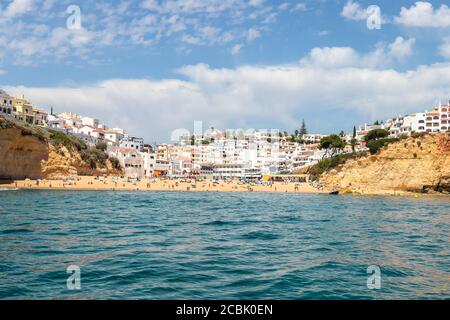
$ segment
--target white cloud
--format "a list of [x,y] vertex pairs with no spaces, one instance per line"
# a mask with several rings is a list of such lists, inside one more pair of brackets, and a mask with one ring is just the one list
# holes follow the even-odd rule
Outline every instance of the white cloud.
[[396,62],[401,62],[406,58],[413,54],[413,46],[416,40],[412,38],[406,40],[402,37],[397,37],[393,43],[387,45],[382,43],[377,44],[376,48],[371,52],[364,54],[359,53],[350,47],[329,47],[313,48],[307,57],[303,58],[300,63],[303,65],[312,65],[323,68],[359,67],[383,68],[390,67]]
[[290,4],[286,2],[282,3],[278,6],[279,11],[280,10],[287,10],[289,8]]
[[237,44],[233,46],[231,50],[231,54],[234,55],[235,55],[239,54],[241,50],[244,46],[243,44]]
[[34,4],[34,0],[13,0],[6,8],[2,15],[8,18],[12,18],[17,17],[29,12],[33,9]]
[[324,47],[322,48],[316,48],[312,49],[308,57],[302,59],[301,63],[304,65],[312,65],[323,68],[328,68],[332,67],[335,68],[353,66],[359,64],[360,56],[353,48],[349,47]]
[[403,7],[401,9],[400,15],[394,18],[395,23],[407,26],[414,27],[430,27],[443,28],[450,27],[450,9],[447,5],[443,5],[437,9],[434,9],[432,4],[430,2],[418,1],[413,5],[409,8]]
[[[175,47],[201,46],[210,46],[215,45],[228,46],[231,42],[238,43],[253,40],[270,31],[269,24],[274,23],[277,17],[277,7],[261,0],[147,0],[140,2],[126,0],[114,2],[100,1],[84,5],[81,12],[84,30],[65,30],[66,2],[53,0],[14,0],[0,11],[0,41],[2,45],[2,65],[11,64],[31,65],[57,61],[73,62],[69,58],[84,59],[91,62],[92,56],[101,57],[102,51],[112,47],[141,46],[149,46],[154,45],[166,39],[176,42]],[[138,5],[139,10],[135,10],[134,5]],[[242,30],[252,30],[249,34]]]
[[450,60],[450,38],[445,38],[443,42],[440,46],[439,49],[440,55],[444,57],[445,58]]
[[324,30],[320,31],[316,34],[319,36],[326,36],[330,34],[331,33],[327,30]]
[[413,46],[416,42],[415,38],[411,38],[407,40],[406,40],[402,37],[397,37],[394,43],[390,44],[389,47],[389,54],[394,57],[401,59],[402,58],[411,56],[413,53]]
[[[57,112],[72,111],[97,117],[113,126],[121,126],[129,130],[132,134],[144,136],[150,142],[168,139],[172,130],[179,128],[192,129],[193,120],[203,120],[205,124],[220,128],[276,128],[294,130],[301,118],[310,119],[321,132],[338,132],[342,129],[350,130],[358,122],[369,121],[431,108],[436,97],[448,96],[450,89],[450,65],[445,63],[425,66],[402,72],[391,69],[383,69],[360,65],[371,55],[358,53],[353,48],[322,48],[313,50],[309,57],[314,57],[314,61],[285,65],[259,66],[245,66],[215,69],[203,64],[183,67],[179,72],[185,80],[165,79],[156,81],[137,79],[112,79],[88,86],[52,88],[4,87],[11,94],[24,94],[40,107],[53,106]],[[385,46],[384,54],[388,54],[389,46]],[[327,63],[333,68],[324,68]],[[406,51],[400,50],[400,57]]]
[[252,28],[248,30],[247,35],[247,40],[250,42],[260,37],[261,36],[261,32],[258,30],[254,28]]
[[348,20],[359,21],[366,20],[370,17],[375,15],[379,13],[380,23],[383,24],[389,23],[391,21],[387,17],[383,16],[381,12],[381,8],[375,5],[371,5],[367,8],[363,8],[359,3],[352,0],[348,0],[348,1],[341,11],[341,15]]
[[291,12],[301,11],[302,12],[307,10],[307,7],[305,3],[297,3],[291,10]]
[[358,2],[354,2],[351,0],[349,0],[343,8],[341,14],[344,17],[349,20],[357,20],[355,21],[365,20],[368,18],[368,14],[366,9],[361,7],[359,3]]
[[265,0],[249,0],[249,4],[250,6],[259,7],[262,5],[263,5],[263,4]]

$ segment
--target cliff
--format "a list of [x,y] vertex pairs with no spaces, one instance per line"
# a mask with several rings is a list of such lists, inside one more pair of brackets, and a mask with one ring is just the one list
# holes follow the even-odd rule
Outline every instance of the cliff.
[[344,163],[324,173],[319,177],[319,181],[326,190],[337,190],[343,193],[374,194],[397,194],[401,192],[421,192],[425,193],[438,192],[449,194],[450,190],[450,133],[445,133],[424,135],[415,138],[411,137],[388,145],[374,155],[368,155],[359,159],[348,160]]
[[[0,117],[0,179],[62,179],[71,178],[81,175],[101,175],[105,174],[114,175],[121,175],[123,170],[110,160],[103,152],[98,150],[91,150],[82,142],[61,133],[51,133],[37,127],[29,126]],[[94,151],[96,155],[100,155],[98,158],[90,157]]]

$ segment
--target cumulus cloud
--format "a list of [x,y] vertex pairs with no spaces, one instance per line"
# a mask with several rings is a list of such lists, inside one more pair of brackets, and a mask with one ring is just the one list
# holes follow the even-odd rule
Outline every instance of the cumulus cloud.
[[429,2],[419,1],[413,5],[409,8],[403,7],[402,6],[401,11],[399,16],[394,18],[395,23],[407,26],[414,27],[428,27],[443,28],[450,27],[450,8],[446,5],[442,5],[438,8],[434,9],[433,5]]
[[365,20],[368,18],[368,14],[366,9],[361,7],[361,6],[358,2],[354,2],[351,0],[349,0],[343,8],[341,14],[344,17],[349,20],[357,20],[355,21]]
[[359,3],[352,0],[348,0],[348,1],[341,11],[341,15],[348,20],[359,21],[366,20],[375,13],[378,12],[380,13],[380,20],[381,24],[385,24],[389,22],[389,19],[382,15],[381,14],[381,10],[377,5],[372,5],[364,9]]
[[[242,66],[235,68],[213,68],[204,64],[185,66],[179,70],[179,79],[148,80],[144,79],[114,79],[103,81],[91,86],[48,88],[20,87],[6,87],[7,92],[17,95],[23,93],[37,105],[43,107],[53,106],[56,112],[71,111],[94,116],[111,125],[124,127],[134,134],[143,136],[149,141],[168,141],[172,130],[179,128],[192,130],[193,120],[202,120],[206,126],[211,125],[218,128],[257,128],[294,130],[302,118],[307,119],[311,130],[326,133],[350,130],[355,124],[432,108],[436,97],[448,96],[450,92],[450,64],[446,63],[425,66],[402,72],[396,70],[353,65],[352,61],[365,56],[349,48],[323,50],[322,56],[316,49],[317,62],[327,62],[327,53],[334,55],[333,68],[325,68],[312,62],[287,65],[257,66]],[[400,49],[400,56],[406,52]]]
[[362,54],[350,47],[322,47],[312,49],[308,56],[301,60],[301,65],[313,65],[317,67],[326,68],[357,67],[390,67],[396,62],[400,62],[413,54],[413,46],[416,40],[414,38],[406,39],[402,37],[397,37],[394,42],[387,45],[382,43],[377,44],[376,49],[368,53]]
[[450,38],[445,38],[443,42],[440,46],[439,49],[440,55],[445,58],[450,60]]

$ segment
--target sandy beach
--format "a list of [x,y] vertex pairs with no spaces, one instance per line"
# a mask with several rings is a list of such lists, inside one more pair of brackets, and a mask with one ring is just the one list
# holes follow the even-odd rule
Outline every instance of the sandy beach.
[[13,181],[6,184],[1,184],[0,187],[5,188],[33,189],[52,190],[94,190],[117,191],[179,191],[202,192],[267,192],[290,193],[324,193],[308,183],[296,183],[274,182],[270,184],[262,185],[258,184],[244,183],[236,180],[232,181],[221,181],[217,182],[209,180],[196,181],[192,179],[144,179],[140,181],[129,181],[126,179],[115,177],[89,177],[85,176],[70,180],[27,180]]

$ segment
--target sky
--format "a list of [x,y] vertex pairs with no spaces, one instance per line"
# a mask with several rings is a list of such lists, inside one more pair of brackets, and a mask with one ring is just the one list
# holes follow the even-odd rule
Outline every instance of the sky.
[[205,130],[210,127],[222,129],[276,129],[292,132],[305,120],[310,133],[326,133],[351,132],[354,125],[433,108],[441,100],[450,99],[450,7],[443,1],[272,0],[115,0],[111,1],[51,0],[0,0],[0,87],[12,95],[24,95],[39,107],[57,112],[70,111],[98,118],[112,127],[123,127],[131,134],[144,137],[148,142],[169,142],[172,131],[181,128],[193,131],[194,121],[202,121]]

